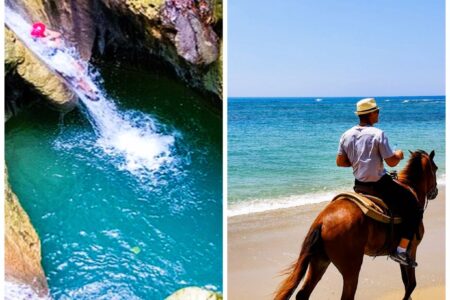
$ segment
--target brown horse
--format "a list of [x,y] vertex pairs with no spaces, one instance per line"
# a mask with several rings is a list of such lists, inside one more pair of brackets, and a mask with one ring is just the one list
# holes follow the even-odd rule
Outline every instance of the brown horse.
[[[306,275],[303,285],[297,294],[295,299],[309,299],[310,295],[331,262],[335,265],[341,274],[344,282],[341,299],[354,299],[357,287],[359,274],[364,254],[371,256],[388,255],[394,250],[400,239],[397,228],[394,228],[393,238],[389,233],[390,226],[376,221],[365,216],[355,203],[345,199],[337,199],[327,205],[314,221],[305,239],[298,259],[287,272],[289,275],[280,286],[275,296],[275,300],[286,300],[290,298],[302,279]],[[417,195],[418,200],[422,208],[425,209],[427,201],[433,199],[437,196],[437,188],[436,175],[437,167],[433,160],[435,154],[433,150],[429,155],[421,150],[412,152],[406,166],[398,175],[399,180],[413,189]],[[409,299],[416,285],[415,269],[411,267],[400,265],[402,278],[405,288],[405,294],[403,299]],[[417,247],[424,232],[424,226],[421,222],[418,233],[410,243],[410,255],[415,260]],[[385,247],[385,243],[392,239],[389,249]]]

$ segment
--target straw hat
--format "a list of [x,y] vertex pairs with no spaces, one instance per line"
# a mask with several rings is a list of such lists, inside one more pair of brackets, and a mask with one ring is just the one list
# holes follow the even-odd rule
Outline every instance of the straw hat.
[[366,114],[379,110],[379,108],[376,103],[374,98],[366,98],[359,101],[358,101],[356,105],[357,109],[355,113],[357,115],[362,115]]

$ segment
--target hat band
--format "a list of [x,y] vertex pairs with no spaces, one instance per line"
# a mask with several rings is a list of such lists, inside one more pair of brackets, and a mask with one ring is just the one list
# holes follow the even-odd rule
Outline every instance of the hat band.
[[362,114],[366,114],[377,110],[379,109],[378,106],[364,110],[355,112],[359,115]]

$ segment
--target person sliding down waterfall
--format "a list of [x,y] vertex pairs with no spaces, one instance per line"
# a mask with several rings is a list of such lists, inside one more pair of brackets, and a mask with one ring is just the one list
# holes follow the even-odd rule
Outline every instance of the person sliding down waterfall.
[[38,22],[32,25],[31,35],[34,41],[38,41],[49,49],[47,55],[57,64],[71,64],[74,68],[65,68],[64,71],[55,70],[58,74],[67,80],[75,83],[77,88],[80,88],[89,99],[93,101],[99,100],[97,95],[98,91],[94,88],[84,79],[87,74],[87,66],[84,62],[75,60],[72,56],[64,53],[64,49],[65,49],[63,41],[61,37],[61,33],[47,29],[45,24]]
[[340,140],[336,162],[337,166],[344,167],[353,167],[353,171],[355,178],[355,191],[358,192],[358,188],[370,189],[374,191],[374,194],[382,199],[393,212],[400,213],[402,218],[401,229],[401,239],[396,252],[390,255],[390,258],[405,266],[416,267],[417,263],[412,259],[407,251],[410,241],[414,236],[422,219],[423,213],[415,197],[411,191],[397,183],[387,173],[383,165],[383,160],[391,167],[396,166],[403,158],[403,154],[402,150],[393,151],[388,143],[388,139],[384,132],[372,125],[378,122],[379,110],[374,98],[367,98],[359,101],[356,106],[358,110],[354,113],[359,117],[359,124],[346,131],[342,136]]

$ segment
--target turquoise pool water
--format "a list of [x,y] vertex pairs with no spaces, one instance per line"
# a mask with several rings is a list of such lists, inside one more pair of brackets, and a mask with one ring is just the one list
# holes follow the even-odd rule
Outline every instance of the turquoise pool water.
[[[143,143],[139,132],[136,136],[120,138],[121,152],[105,146],[93,125],[96,121],[78,109],[63,116],[43,104],[34,105],[6,123],[5,150],[11,185],[31,219],[41,239],[44,266],[52,296],[56,299],[160,299],[183,287],[195,285],[222,291],[222,123],[221,112],[200,95],[161,74],[107,66],[101,68],[105,90],[117,107],[121,117],[137,128],[150,128],[155,136]],[[169,139],[167,153],[144,167],[142,159],[130,159],[124,153],[138,156],[163,138]]]

